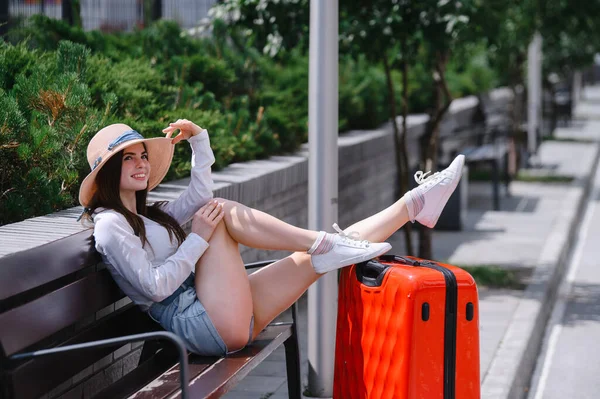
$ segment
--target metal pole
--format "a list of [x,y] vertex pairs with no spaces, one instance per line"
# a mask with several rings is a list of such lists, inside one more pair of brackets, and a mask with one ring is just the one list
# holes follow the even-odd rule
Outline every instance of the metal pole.
[[540,127],[541,89],[541,36],[537,31],[528,47],[528,121],[527,125],[528,129],[528,150],[530,158],[536,154],[537,150],[537,134]]
[[535,151],[535,131],[536,127],[535,98],[535,36],[528,46],[527,83],[527,100],[528,104],[527,131],[528,135],[527,148],[530,158]]
[[[311,0],[310,7],[309,93],[309,198],[308,225],[310,229],[331,231],[331,225],[338,220],[338,149],[337,145],[338,127],[338,0]],[[315,397],[331,397],[333,392],[333,381],[337,303],[337,273],[333,272],[323,277],[308,289],[308,393]]]

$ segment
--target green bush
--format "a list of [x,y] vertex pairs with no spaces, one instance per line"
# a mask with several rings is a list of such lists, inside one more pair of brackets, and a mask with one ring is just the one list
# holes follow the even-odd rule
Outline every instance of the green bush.
[[14,85],[17,74],[30,74],[32,69],[41,56],[40,52],[34,51],[29,51],[24,43],[15,46],[11,46],[0,40],[0,51],[3,55],[0,59],[0,87],[4,90],[10,90]]
[[273,132],[277,142],[270,141],[264,136],[262,141],[269,141],[266,145],[272,150],[292,151],[301,143],[308,139],[308,57],[296,54],[288,65],[280,65],[274,64],[265,69],[264,85],[257,99],[258,103],[264,106],[264,122],[269,130]]
[[[85,157],[86,143],[103,122],[102,115],[91,106],[91,97],[85,81],[85,74],[88,51],[84,46],[62,41],[53,57],[40,57],[34,65],[16,74],[13,87],[0,93],[0,106],[3,112],[0,116],[0,196],[0,225],[33,216],[54,211],[72,205],[77,194],[81,176],[87,168]],[[10,46],[3,46],[0,53],[4,59],[5,52],[11,52]]]
[[[350,57],[344,57],[341,61],[339,69],[339,123],[340,131],[351,129],[370,129],[375,128],[385,121],[389,119],[389,103],[387,97],[388,89],[385,74],[382,68],[368,63],[362,56],[355,60]],[[400,85],[396,85],[398,102],[397,112],[400,113]]]
[[491,90],[499,84],[495,71],[489,64],[486,48],[481,45],[468,46],[462,53],[456,55],[449,64],[447,74],[448,85],[455,98],[471,95],[475,95],[482,92]]
[[176,90],[163,82],[160,72],[153,68],[147,60],[126,58],[118,62],[114,62],[104,57],[96,55],[89,58],[89,72],[86,78],[96,107],[105,93],[114,93],[118,99],[118,115],[136,115],[151,118],[161,109],[171,102]]

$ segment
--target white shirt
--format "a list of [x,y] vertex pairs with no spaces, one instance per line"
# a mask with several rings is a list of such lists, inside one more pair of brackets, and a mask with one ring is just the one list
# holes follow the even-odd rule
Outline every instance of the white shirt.
[[[180,247],[175,237],[171,241],[167,230],[159,224],[141,215],[145,226],[148,243],[143,248],[140,238],[134,234],[133,230],[123,215],[113,210],[99,208],[99,213],[94,215],[94,227],[95,247],[118,285],[131,300],[146,311],[153,302],[159,302],[171,295],[195,269],[195,265],[210,244],[195,233],[190,233]],[[199,208],[208,202],[213,197],[212,188],[211,165],[215,162],[207,131],[203,131],[187,140],[192,148],[192,167],[190,184],[176,200],[167,203],[162,209],[176,219],[180,225],[187,223]]]

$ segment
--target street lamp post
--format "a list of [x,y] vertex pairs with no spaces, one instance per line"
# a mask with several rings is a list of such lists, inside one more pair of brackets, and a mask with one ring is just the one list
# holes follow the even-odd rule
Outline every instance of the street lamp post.
[[[338,129],[338,0],[311,0],[310,7],[309,94],[309,176],[308,191],[309,195],[308,226],[314,230],[330,230],[333,223],[337,221],[338,211],[337,203],[338,195],[338,149],[337,145]],[[332,397],[337,306],[337,273],[333,272],[323,277],[308,289],[308,394],[315,397]]]

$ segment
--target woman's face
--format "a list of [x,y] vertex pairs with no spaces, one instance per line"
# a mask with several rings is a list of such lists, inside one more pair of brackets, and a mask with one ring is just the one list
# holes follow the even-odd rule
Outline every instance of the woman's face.
[[151,170],[150,164],[148,160],[148,156],[145,147],[141,142],[128,147],[123,150],[120,184],[120,188],[121,192],[126,191],[138,191],[146,189]]

